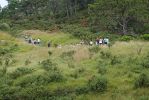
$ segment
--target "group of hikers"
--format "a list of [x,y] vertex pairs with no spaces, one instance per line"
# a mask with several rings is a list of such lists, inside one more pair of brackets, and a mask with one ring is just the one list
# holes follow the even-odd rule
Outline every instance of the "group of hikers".
[[95,45],[99,45],[99,46],[103,45],[107,45],[111,42],[109,42],[109,38],[107,37],[103,38],[99,37],[101,38],[97,38],[95,42],[91,41],[90,41],[89,45],[90,43],[91,46],[95,44]]
[[41,39],[40,38],[36,39],[34,39],[30,36],[25,36],[25,41],[26,41],[30,44],[32,44],[37,45],[41,43]]
[[[101,38],[103,37],[100,37],[98,38],[94,41],[91,40],[89,43],[90,46],[95,45],[99,45],[100,46],[105,45],[109,45],[110,41],[109,43],[109,38],[107,37]],[[36,39],[34,39],[30,36],[27,36],[26,34],[25,38],[25,42],[26,41],[30,44],[38,45],[41,44],[41,39],[40,38]],[[48,47],[51,47],[51,43],[50,40],[47,44]],[[83,40],[80,42],[81,45],[85,44]],[[60,46],[58,45],[57,47],[61,47],[61,44]]]

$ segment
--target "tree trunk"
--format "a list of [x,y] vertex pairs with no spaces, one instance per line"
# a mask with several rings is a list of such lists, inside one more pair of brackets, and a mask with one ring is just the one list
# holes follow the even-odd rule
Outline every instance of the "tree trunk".
[[122,21],[122,26],[121,24],[122,28],[122,31],[123,35],[127,34],[128,32],[127,28],[128,29],[127,25],[127,21],[126,18],[123,18]]

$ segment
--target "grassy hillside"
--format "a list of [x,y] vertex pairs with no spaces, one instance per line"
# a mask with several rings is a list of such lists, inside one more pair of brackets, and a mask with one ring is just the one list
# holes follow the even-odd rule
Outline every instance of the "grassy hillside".
[[[41,38],[44,45],[50,40],[56,44],[63,44],[62,48],[54,48],[56,47],[48,48],[45,46],[36,46],[26,43],[23,39],[19,38],[17,39],[5,33],[1,32],[0,35],[0,49],[1,53],[0,58],[0,99],[15,100],[26,100],[30,99],[49,100],[105,100],[149,100],[149,83],[148,79],[149,69],[148,65],[149,59],[148,60],[149,52],[149,42],[140,41],[120,42],[118,41],[110,47],[104,46],[99,47],[83,45],[84,46],[76,45],[71,45],[79,42],[79,40],[70,35],[59,32],[60,33],[47,34],[49,33],[40,33],[26,32],[34,38]],[[138,80],[143,73],[146,75],[144,79],[148,81],[142,81]],[[4,52],[3,49],[8,49],[7,53]],[[11,49],[13,43],[14,47],[16,49]],[[143,83],[138,86],[138,85],[141,81]]]

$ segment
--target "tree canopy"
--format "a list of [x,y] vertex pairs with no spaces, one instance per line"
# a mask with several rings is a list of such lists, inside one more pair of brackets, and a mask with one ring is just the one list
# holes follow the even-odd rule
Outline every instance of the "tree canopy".
[[[148,33],[149,26],[148,21],[149,23],[149,1],[147,0],[7,0],[8,2],[8,6],[2,9],[0,6],[0,19],[7,19],[15,21],[20,21],[25,20],[34,21],[41,20],[59,22],[64,24],[64,21],[70,19],[75,18],[75,20],[80,20],[77,18],[85,18],[87,21],[88,27],[94,32],[103,31],[107,31],[124,34],[133,33]],[[80,14],[83,13],[82,15]]]

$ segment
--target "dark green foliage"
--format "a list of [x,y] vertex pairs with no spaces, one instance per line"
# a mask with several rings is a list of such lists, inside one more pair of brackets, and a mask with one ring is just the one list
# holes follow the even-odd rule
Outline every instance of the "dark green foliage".
[[[145,13],[147,10],[148,6],[148,1],[130,0],[129,1],[123,0],[119,1],[115,0],[96,0],[95,3],[91,4],[89,4],[89,8],[90,19],[89,21],[92,28],[96,31],[103,31],[107,30],[113,32],[117,32],[123,34],[123,35],[126,34],[132,33],[131,34],[144,32],[148,31],[148,29],[144,27],[149,26],[143,21],[148,19],[148,17],[146,18],[145,16],[149,16],[149,15]],[[141,14],[141,18],[140,16]],[[141,30],[143,31],[140,31]]]
[[99,67],[98,69],[98,73],[101,73],[99,74],[103,75],[107,73],[107,71],[106,67]]
[[86,41],[88,41],[94,39],[96,36],[96,34],[94,34],[91,32],[90,31],[88,28],[85,28],[78,25],[65,25],[67,26],[63,26],[63,31],[66,32],[70,33],[75,36]]
[[76,69],[70,76],[76,79],[81,75],[82,75],[82,73],[86,70],[83,68],[78,68],[80,69]]
[[81,87],[77,87],[76,89],[76,93],[77,95],[84,94],[88,93],[89,92],[89,88],[87,86],[83,86]]
[[140,37],[145,40],[149,40],[149,34],[145,34]]
[[125,35],[121,37],[120,40],[123,41],[129,41],[135,39],[131,36],[129,36]]
[[33,69],[26,68],[22,67],[23,68],[18,68],[13,72],[9,74],[11,78],[15,79],[24,75],[29,74],[33,72]]
[[148,55],[144,57],[141,61],[141,65],[145,68],[149,68],[149,53]]
[[15,85],[23,87],[32,86],[36,85],[41,86],[42,85],[46,85],[52,82],[60,82],[64,80],[64,78],[62,74],[60,73],[62,72],[56,71],[54,72],[47,72],[43,74],[39,75],[26,76],[18,80],[15,84]]
[[50,51],[48,51],[49,57],[52,55],[52,52]]
[[113,56],[111,59],[111,63],[110,61],[111,65],[113,65],[117,64],[121,63],[121,62],[117,56]]
[[45,60],[41,62],[42,68],[43,68],[47,71],[53,70],[57,70],[56,64],[54,63],[49,59],[48,59],[46,60]]
[[[8,46],[6,47],[2,47],[4,48],[0,47],[0,56],[10,55],[10,53],[14,53],[12,52],[19,50],[18,45],[16,44],[7,44],[3,46]],[[11,56],[12,56],[12,55],[11,54]]]
[[10,29],[10,28],[9,24],[5,23],[0,23],[0,30],[7,31],[11,30]]
[[60,82],[64,80],[64,78],[61,72],[57,71],[55,72],[48,72],[50,73],[49,76],[51,80],[51,82]]
[[149,87],[149,79],[148,75],[147,75],[143,73],[144,74],[141,74],[135,81],[135,85],[134,83],[135,88],[144,88]]
[[10,50],[6,48],[0,48],[0,56],[3,56],[10,52]]
[[88,85],[91,91],[98,92],[103,92],[107,90],[107,84],[108,82],[106,78],[94,76],[88,81]]

